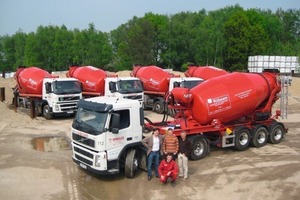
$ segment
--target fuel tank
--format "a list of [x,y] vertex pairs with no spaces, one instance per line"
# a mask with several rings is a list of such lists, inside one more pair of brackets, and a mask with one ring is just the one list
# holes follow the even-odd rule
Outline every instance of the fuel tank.
[[216,68],[218,67],[210,66],[189,66],[187,71],[184,73],[186,77],[196,77],[201,78],[205,80],[207,80],[216,77],[221,76],[227,74],[228,74],[228,72],[222,69]]
[[130,74],[132,77],[136,77],[140,79],[143,82],[144,90],[158,92],[167,92],[169,88],[169,86],[170,78],[174,77],[178,77],[157,66],[135,66]]
[[212,120],[217,119],[223,123],[229,122],[254,113],[259,108],[265,104],[272,96],[271,94],[273,90],[279,92],[280,92],[280,87],[277,83],[276,74],[267,72],[261,74],[243,73],[235,72],[210,79],[189,90],[182,88],[174,88],[172,92],[174,100],[182,104],[191,105],[191,115],[199,124],[204,125],[210,124]]
[[75,78],[79,80],[82,84],[83,90],[85,92],[95,92],[100,93],[104,96],[105,79],[108,75],[107,74],[104,70],[91,66],[73,66],[69,67],[69,70],[66,75],[69,77]]
[[43,83],[43,79],[46,78],[52,78],[57,77],[52,75],[48,72],[42,69],[32,66],[34,67],[27,67],[29,68],[23,67],[19,67],[16,72],[14,76],[15,81],[16,79],[18,89],[20,93],[27,94],[36,94],[41,95],[42,93]]

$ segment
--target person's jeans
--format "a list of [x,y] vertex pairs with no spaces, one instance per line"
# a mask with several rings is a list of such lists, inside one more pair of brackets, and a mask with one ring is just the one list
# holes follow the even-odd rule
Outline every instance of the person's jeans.
[[158,176],[159,176],[158,170],[159,162],[159,151],[154,152],[152,151],[151,151],[148,156],[148,167],[147,165],[148,176],[152,176],[152,165],[154,160],[154,165],[155,175]]

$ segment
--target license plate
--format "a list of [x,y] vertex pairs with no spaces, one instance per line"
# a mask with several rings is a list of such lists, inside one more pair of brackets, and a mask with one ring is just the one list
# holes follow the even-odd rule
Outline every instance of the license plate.
[[81,168],[86,169],[87,169],[87,166],[81,163],[79,164]]
[[67,111],[68,114],[73,114],[75,112],[71,111]]

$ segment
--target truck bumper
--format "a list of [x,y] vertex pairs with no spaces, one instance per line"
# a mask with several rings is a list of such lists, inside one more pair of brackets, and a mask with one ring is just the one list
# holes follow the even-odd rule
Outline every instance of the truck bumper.
[[98,175],[109,175],[118,174],[119,172],[119,170],[97,170],[81,162],[80,161],[73,158],[73,161],[83,169],[91,172]]
[[96,152],[92,150],[86,148],[74,142],[72,144],[73,155],[72,156],[73,161],[79,165],[82,168],[93,173],[101,175],[108,175],[115,174],[119,173],[119,161],[118,159],[114,160],[106,160],[107,156],[105,152]]

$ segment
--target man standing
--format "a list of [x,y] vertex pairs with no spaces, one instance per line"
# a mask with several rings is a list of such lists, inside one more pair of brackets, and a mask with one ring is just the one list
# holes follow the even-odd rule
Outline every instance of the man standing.
[[188,156],[190,146],[190,142],[186,139],[186,133],[187,132],[183,131],[181,133],[181,138],[179,140],[179,150],[178,159],[179,173],[179,177],[183,177],[183,181],[184,180],[188,178],[188,159],[187,154]]
[[158,169],[161,145],[163,141],[163,136],[159,134],[159,129],[155,129],[152,134],[151,136],[146,137],[142,140],[142,144],[147,148],[147,166],[148,176],[148,180],[149,182],[152,178],[152,169],[153,159],[154,161],[154,168],[157,179],[159,176]]
[[171,153],[173,156],[174,161],[178,152],[179,148],[178,138],[173,134],[173,129],[171,128],[169,128],[166,135],[164,140],[163,142],[162,149],[165,155],[169,153]]
[[165,159],[161,162],[158,169],[160,176],[160,181],[165,184],[166,183],[167,183],[169,176],[171,179],[171,184],[173,187],[175,186],[175,182],[178,174],[178,167],[176,163],[172,158],[172,154],[170,153],[168,154],[167,154]]

